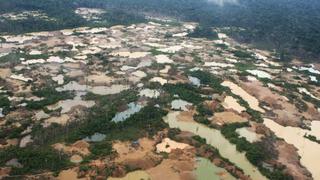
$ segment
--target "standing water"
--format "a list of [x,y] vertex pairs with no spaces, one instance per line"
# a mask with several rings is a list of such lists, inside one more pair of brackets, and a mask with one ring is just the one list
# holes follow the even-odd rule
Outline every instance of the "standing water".
[[209,179],[220,180],[236,180],[236,178],[235,178],[231,175],[224,169],[216,166],[209,160],[204,158],[199,158],[201,157],[197,158],[197,167],[195,170],[195,172],[197,180],[205,180]]
[[244,173],[248,175],[255,180],[262,180],[267,179],[261,174],[260,174],[259,170],[248,161],[244,153],[241,153],[236,150],[236,146],[230,143],[227,139],[223,137],[219,130],[213,129],[201,124],[194,122],[189,122],[177,121],[177,117],[180,113],[180,111],[170,111],[166,117],[164,117],[164,121],[169,124],[170,128],[178,128],[182,131],[186,131],[191,132],[201,137],[206,139],[207,144],[211,145],[219,150],[221,156],[229,159],[233,163],[237,166],[243,169]]

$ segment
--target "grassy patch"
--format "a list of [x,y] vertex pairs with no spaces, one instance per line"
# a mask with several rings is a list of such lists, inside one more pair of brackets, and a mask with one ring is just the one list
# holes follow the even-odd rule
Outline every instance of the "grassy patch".
[[244,71],[249,70],[256,69],[256,66],[252,63],[247,62],[249,63],[239,63],[241,62],[237,63],[236,62],[235,67],[240,71]]

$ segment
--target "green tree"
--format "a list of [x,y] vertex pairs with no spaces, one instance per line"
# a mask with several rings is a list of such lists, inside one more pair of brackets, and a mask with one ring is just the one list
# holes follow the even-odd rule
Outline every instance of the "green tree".
[[7,42],[6,41],[6,39],[2,37],[0,37],[0,47],[2,48],[3,47],[3,43]]

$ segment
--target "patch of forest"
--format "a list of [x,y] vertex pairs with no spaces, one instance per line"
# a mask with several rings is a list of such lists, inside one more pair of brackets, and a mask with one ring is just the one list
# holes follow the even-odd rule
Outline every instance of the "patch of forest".
[[[204,26],[225,27],[233,27],[224,30],[231,36],[242,42],[251,43],[260,48],[272,49],[276,49],[280,58],[285,59],[289,59],[288,54],[295,55],[305,58],[305,60],[318,58],[320,54],[320,2],[316,0],[303,1],[295,0],[285,0],[281,1],[275,0],[262,1],[256,0],[240,0],[235,4],[225,4],[221,6],[211,3],[206,0],[142,0],[77,0],[72,1],[64,0],[16,0],[12,1],[0,0],[0,14],[11,12],[15,12],[37,10],[47,13],[49,17],[54,17],[56,21],[47,21],[31,18],[27,20],[16,21],[4,20],[0,21],[0,32],[19,33],[24,32],[50,30],[83,26],[89,26],[123,24],[135,23],[144,21],[144,15],[167,16],[173,17],[178,20],[193,21],[198,22]],[[73,12],[77,7],[101,8],[106,10],[106,14],[103,15],[104,21],[100,23],[89,22]]]

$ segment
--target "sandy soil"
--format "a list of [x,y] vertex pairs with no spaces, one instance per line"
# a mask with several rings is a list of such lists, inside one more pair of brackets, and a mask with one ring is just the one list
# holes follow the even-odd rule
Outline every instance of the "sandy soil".
[[241,83],[242,87],[249,93],[251,94],[257,98],[261,101],[263,101],[267,103],[272,107],[274,108],[279,104],[283,102],[286,102],[286,98],[280,95],[273,92],[268,88],[263,86],[263,84],[259,81],[252,81],[248,82],[245,82]]
[[49,126],[53,123],[56,123],[62,125],[66,125],[70,118],[67,114],[64,114],[59,117],[51,117],[45,120],[44,125],[43,123],[44,127],[48,127]]
[[147,170],[147,171],[150,175],[152,180],[162,180],[166,179],[175,180],[191,180],[195,179],[195,177],[193,173],[193,171],[195,167],[195,159],[194,154],[189,151],[176,149],[169,155],[169,159],[164,160],[157,166]]
[[195,113],[195,111],[193,110],[189,110],[191,111],[184,111],[180,112],[180,113],[177,117],[178,121],[193,122],[195,122],[193,118],[193,116]]
[[154,153],[155,147],[155,141],[147,138],[141,138],[143,139],[139,139],[139,146],[137,147],[133,147],[130,142],[115,142],[113,145],[113,149],[118,153],[118,157],[115,158],[115,162],[124,164],[125,165],[134,169],[147,169],[153,167],[161,161],[161,156],[157,155]]
[[11,70],[8,68],[0,68],[0,78],[6,79],[6,78],[10,77],[11,73]]
[[85,76],[85,80],[89,83],[90,83],[94,85],[110,85],[114,80],[115,79],[111,77],[101,73],[97,73],[97,74],[90,75],[86,77]]
[[231,96],[226,96],[223,103],[222,104],[225,109],[232,109],[238,112],[238,113],[242,113],[240,112],[247,110],[239,104],[236,99]]
[[79,163],[83,161],[83,158],[81,156],[77,155],[73,155],[72,157],[71,155],[70,161],[74,163]]
[[286,166],[286,172],[287,172],[295,178],[293,179],[302,180],[306,180],[311,179],[310,176],[311,175],[306,168],[301,165],[300,162],[299,154],[297,153],[297,149],[292,145],[285,143],[287,142],[281,141],[277,141],[275,146],[277,149],[279,154],[278,157],[278,162],[279,162]]
[[11,146],[13,146],[18,145],[19,141],[18,139],[7,139],[5,143],[6,144],[0,144],[0,149],[5,148]]
[[[288,126],[286,127],[282,126],[275,122],[269,119],[265,118],[264,119],[264,125],[265,125],[271,130],[280,138],[283,138],[288,144],[292,144],[296,147],[298,151],[299,157],[301,164],[305,166],[310,172],[314,178],[315,179],[320,179],[320,174],[318,166],[318,162],[316,157],[320,154],[320,146],[318,143],[311,141],[303,136],[310,131],[303,129],[302,129],[298,127],[292,127]],[[291,162],[289,158],[288,160]]]
[[77,141],[69,146],[66,145],[61,143],[57,143],[52,145],[54,149],[59,150],[57,151],[62,151],[68,154],[78,154],[83,155],[85,156],[90,154],[89,147],[91,145],[86,142],[81,140]]
[[11,170],[11,168],[7,167],[2,167],[4,168],[0,168],[0,179],[2,179],[4,177],[8,176]]
[[188,144],[183,143],[179,143],[168,138],[164,138],[162,142],[156,145],[157,150],[158,154],[159,152],[163,152],[170,153],[172,150],[177,149],[184,149],[190,147]]
[[308,107],[307,111],[302,113],[304,117],[306,117],[308,119],[313,120],[320,121],[320,112],[315,107],[312,103],[306,102],[304,103],[306,103]]
[[243,100],[247,101],[250,107],[255,110],[264,113],[265,111],[263,109],[259,107],[259,101],[253,96],[237,85],[232,82],[229,81],[225,81],[221,84],[224,86],[226,86],[230,88],[232,92],[233,93],[243,98]]
[[76,170],[74,169],[67,169],[69,170],[64,170],[60,172],[58,178],[56,179],[61,180],[86,180],[86,178],[78,178],[77,175],[78,177]]
[[247,122],[248,120],[245,118],[233,112],[221,112],[217,113],[214,113],[214,116],[210,119],[212,123],[221,124],[229,124],[239,122],[239,123],[243,122]]
[[276,116],[271,119],[273,119],[277,122],[283,125],[297,126],[300,124],[300,120],[302,117],[297,108],[293,104],[289,103],[285,97],[280,95],[273,92],[268,88],[263,86],[262,82],[256,81],[251,81],[253,82],[248,82],[242,83],[242,85],[247,92],[248,92],[257,98],[260,102],[264,102],[268,104],[275,114]]
[[120,178],[114,178],[112,177],[107,179],[110,180],[151,180],[150,175],[144,171],[138,170],[136,171],[131,172],[127,174],[125,175],[127,176]]
[[139,142],[140,146],[136,148],[132,147],[130,142],[115,142],[113,145],[113,149],[115,149],[118,154],[118,157],[114,160],[117,162],[123,162],[129,159],[138,159],[142,158],[148,154],[146,153],[152,152],[154,149],[155,141],[147,138],[141,138],[143,139],[139,139]]

